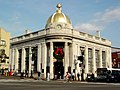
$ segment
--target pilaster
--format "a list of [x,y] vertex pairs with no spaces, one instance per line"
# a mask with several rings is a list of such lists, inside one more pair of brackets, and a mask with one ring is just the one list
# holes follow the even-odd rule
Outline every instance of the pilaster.
[[53,42],[50,42],[50,79],[53,79],[54,75],[53,74]]

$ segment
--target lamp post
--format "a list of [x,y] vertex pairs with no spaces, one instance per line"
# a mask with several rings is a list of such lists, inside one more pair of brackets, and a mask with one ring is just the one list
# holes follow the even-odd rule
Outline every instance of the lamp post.
[[34,61],[32,60],[33,54],[32,56],[33,52],[28,53],[30,54],[30,55],[29,59],[30,57],[30,62],[29,60],[31,67],[30,66],[31,69],[30,78],[33,78],[33,71],[34,65],[33,67]]
[[81,52],[81,60],[82,64],[81,67],[82,71],[81,76],[81,81],[84,81],[84,48],[82,47],[80,48]]
[[30,54],[31,60],[30,58],[31,64],[31,76],[29,77],[33,78],[34,65],[35,61],[35,55],[36,55],[34,47],[30,49],[33,51],[30,52],[31,56]]
[[78,60],[75,58],[78,57],[74,55],[74,59],[75,71],[75,79],[76,81],[77,73],[77,68]]

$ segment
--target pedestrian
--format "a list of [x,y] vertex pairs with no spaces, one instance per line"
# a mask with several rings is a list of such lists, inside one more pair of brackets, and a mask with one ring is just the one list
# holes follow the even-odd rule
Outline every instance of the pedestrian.
[[48,71],[47,76],[47,81],[51,80],[50,79],[50,73]]
[[38,72],[38,80],[40,80],[40,74],[42,73]]
[[78,81],[80,81],[80,73],[79,72],[77,73]]
[[71,76],[72,75],[68,72],[66,72],[65,79],[66,82],[70,82]]
[[26,72],[26,77],[28,77],[28,69]]
[[74,71],[73,73],[72,71],[71,76],[73,81],[74,81],[75,75]]

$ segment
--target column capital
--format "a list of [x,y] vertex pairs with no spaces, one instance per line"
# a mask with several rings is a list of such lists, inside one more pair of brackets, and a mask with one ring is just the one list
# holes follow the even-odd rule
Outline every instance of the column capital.
[[53,44],[53,41],[50,41],[50,44]]

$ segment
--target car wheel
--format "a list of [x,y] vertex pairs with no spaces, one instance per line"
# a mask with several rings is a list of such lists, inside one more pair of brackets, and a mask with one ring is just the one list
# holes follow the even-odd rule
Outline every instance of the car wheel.
[[110,82],[110,79],[107,79],[107,82]]

